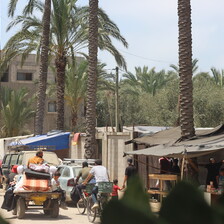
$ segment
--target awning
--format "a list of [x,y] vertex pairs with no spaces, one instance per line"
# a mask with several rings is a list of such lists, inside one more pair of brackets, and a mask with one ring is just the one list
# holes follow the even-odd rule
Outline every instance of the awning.
[[141,155],[152,156],[163,157],[161,156],[169,157],[182,158],[185,156],[186,158],[190,158],[202,156],[212,153],[216,151],[224,149],[224,144],[221,146],[202,147],[198,146],[184,146],[186,145],[178,146],[174,146],[160,145],[144,149],[140,150],[132,151],[123,153],[126,155]]
[[[171,145],[181,141],[181,128],[179,127],[175,127],[162,131],[160,131],[152,135],[145,136],[140,138],[137,138],[127,141],[126,144],[134,143],[141,144],[152,145],[150,146],[162,144],[167,144]],[[196,139],[195,138],[199,139],[199,138],[212,136],[224,133],[224,125],[220,125],[216,127],[217,128],[206,130],[196,129],[196,138],[195,136],[192,140]]]
[[9,146],[23,145],[38,146],[55,146],[54,149],[57,150],[68,149],[69,147],[69,140],[70,132],[61,132],[59,133],[54,133],[42,135],[40,135],[24,139],[20,139],[20,141],[15,141],[10,143]]
[[[170,129],[168,130],[162,131],[151,136],[147,136],[147,139],[142,138],[136,139],[135,138],[136,142],[148,142],[148,144],[153,145],[157,144],[157,146],[150,147],[145,149],[128,152],[125,152],[125,155],[138,155],[155,156],[162,157],[160,156],[173,157],[182,158],[184,155],[188,158],[197,157],[209,154],[214,152],[220,150],[224,149],[224,126],[221,125],[211,130],[203,131],[198,131],[195,137],[189,140],[183,141],[178,141],[181,139],[180,134],[180,127]],[[176,132],[176,137],[175,135]]]

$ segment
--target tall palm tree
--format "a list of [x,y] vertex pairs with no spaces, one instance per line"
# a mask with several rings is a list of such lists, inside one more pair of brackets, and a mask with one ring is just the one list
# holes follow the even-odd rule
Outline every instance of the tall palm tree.
[[[198,69],[198,64],[197,66],[198,60],[196,57],[194,60],[193,58],[192,65],[192,71],[193,75],[195,75]],[[178,65],[170,64],[170,66],[178,75],[179,73],[179,66]]]
[[49,42],[50,32],[50,27],[51,7],[51,0],[45,0],[44,12],[43,17],[43,27],[42,38],[41,47],[40,64],[39,81],[39,85],[37,95],[37,105],[36,112],[35,127],[34,134],[39,135],[43,133],[43,128],[44,116],[43,116],[45,109],[46,92],[47,84],[48,63]]
[[[45,0],[43,16],[42,22],[43,24],[42,29],[41,46],[40,61],[39,82],[39,86],[37,94],[37,103],[36,112],[35,127],[34,134],[42,134],[43,130],[43,128],[44,116],[43,116],[45,109],[46,90],[47,82],[48,62],[49,42],[50,28],[51,6],[51,0]],[[40,9],[42,4],[37,0],[29,0],[27,5],[24,8],[23,13],[24,15],[28,15],[32,14],[34,9],[36,8]],[[19,0],[10,0],[8,14],[9,16],[13,17],[15,12],[18,1]]]
[[191,0],[178,0],[178,17],[179,39],[179,71],[180,81],[179,85],[180,93],[180,118],[181,134],[183,139],[191,137],[195,135],[194,123],[193,114],[193,95],[192,72],[192,45],[191,22]]
[[86,121],[86,128],[85,151],[85,158],[93,158],[96,154],[96,140],[95,136],[96,130],[95,131],[96,125],[96,103],[97,81],[97,65],[98,43],[98,0],[89,0],[89,44],[88,49],[89,53],[88,57],[89,67],[88,71],[87,88]]
[[[85,7],[78,8],[75,4],[77,0],[52,0],[53,12],[52,11],[51,26],[50,53],[55,59],[55,64],[57,75],[57,108],[58,112],[57,123],[57,129],[64,129],[64,98],[65,76],[65,69],[68,62],[68,58],[71,58],[75,54],[83,54],[84,56],[82,49],[88,47],[88,35],[89,25],[87,22],[86,18],[89,18],[89,10]],[[10,28],[22,22],[22,29],[9,40],[6,46],[6,48],[14,49],[19,52],[19,49],[23,52],[23,59],[31,52],[35,50],[39,53],[40,40],[41,40],[40,30],[42,30],[42,21],[35,17],[23,16],[19,16],[8,26]],[[99,23],[99,48],[108,51],[113,55],[120,66],[127,67],[124,58],[120,54],[112,43],[111,38],[114,38],[121,42],[126,48],[128,44],[122,36],[117,26],[109,18],[103,10],[99,9],[98,11]],[[40,3],[38,8],[41,12],[44,10]]]

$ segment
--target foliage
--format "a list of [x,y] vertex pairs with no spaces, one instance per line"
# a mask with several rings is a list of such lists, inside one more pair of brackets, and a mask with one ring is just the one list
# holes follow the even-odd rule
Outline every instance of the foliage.
[[137,178],[135,179],[130,180],[130,187],[128,187],[123,198],[120,200],[116,201],[111,200],[108,204],[103,211],[102,220],[102,224],[122,224],[126,223],[133,224],[139,223],[144,224],[153,224],[158,223],[150,208],[147,195],[144,191],[140,181]]
[[138,223],[145,224],[190,224],[197,224],[201,223],[206,224],[219,224],[223,223],[224,214],[223,210],[224,204],[224,196],[222,196],[219,202],[216,206],[210,207],[205,200],[201,191],[200,191],[194,186],[189,183],[185,182],[179,182],[165,199],[164,199],[158,216],[152,213],[149,204],[149,199],[148,195],[144,192],[143,188],[138,178],[134,178],[128,187],[123,198],[119,200],[115,201],[110,201],[103,211],[102,220],[102,224],[121,224],[125,223],[134,224]]
[[166,73],[164,69],[158,72],[155,71],[155,67],[148,71],[148,67],[144,66],[143,68],[139,67],[135,67],[135,74],[133,74],[129,72],[123,75],[124,79],[123,80],[123,84],[125,88],[126,86],[126,93],[134,94],[136,95],[140,95],[143,93],[148,93],[153,95],[154,96],[157,90],[162,88],[163,87],[170,81],[176,78],[176,76],[171,72]]
[[65,85],[65,100],[69,107],[71,111],[71,116],[72,130],[74,131],[75,128],[77,123],[78,116],[78,112],[80,108],[81,103],[83,103],[85,98],[86,90],[87,68],[88,64],[87,61],[83,61],[78,64],[76,63],[69,64],[66,70]]
[[33,98],[28,98],[28,90],[24,88],[22,88],[16,91],[8,88],[1,88],[1,117],[3,121],[3,126],[1,129],[2,135],[3,137],[16,136],[20,134],[23,130],[24,127],[34,115],[34,112],[32,108]]
[[9,222],[8,222],[0,216],[0,223],[3,224],[9,224]]

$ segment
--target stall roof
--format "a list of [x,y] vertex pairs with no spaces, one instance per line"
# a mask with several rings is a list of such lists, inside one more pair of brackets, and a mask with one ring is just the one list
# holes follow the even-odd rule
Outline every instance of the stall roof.
[[19,142],[17,141],[12,142],[8,145],[10,146],[23,145],[42,146],[55,146],[56,151],[57,150],[68,149],[69,147],[69,140],[70,132],[63,132],[57,133],[57,132],[55,133],[47,134],[43,135],[39,135],[32,137],[24,139],[21,139]]
[[[201,131],[197,132],[196,136],[189,140],[184,141],[180,141],[181,137],[180,132],[180,127],[169,129],[170,130],[161,131],[164,133],[157,133],[149,137],[147,142],[152,145],[156,145],[158,146],[151,147],[144,149],[124,153],[127,155],[139,155],[156,156],[179,157],[183,157],[184,155],[189,158],[194,157],[202,156],[220,150],[224,149],[224,125],[221,125],[211,130]],[[144,139],[143,142],[144,142],[148,139]],[[138,141],[140,142],[140,137]],[[176,132],[176,137],[175,135]]]
[[[132,140],[127,142],[128,144],[131,143],[144,144],[154,146],[152,145],[167,144],[171,145],[180,141],[181,141],[181,128],[179,127],[175,127],[169,129],[160,131],[152,135],[148,135],[143,137],[132,139]],[[196,129],[196,137],[193,138],[200,138],[208,136],[216,135],[222,133],[224,133],[224,125],[220,125],[215,128],[211,129]]]

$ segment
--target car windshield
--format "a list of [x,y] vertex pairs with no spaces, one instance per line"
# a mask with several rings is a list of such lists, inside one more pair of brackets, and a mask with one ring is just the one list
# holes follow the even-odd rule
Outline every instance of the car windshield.
[[81,167],[73,167],[73,170],[74,176],[77,176],[79,172],[81,169]]

